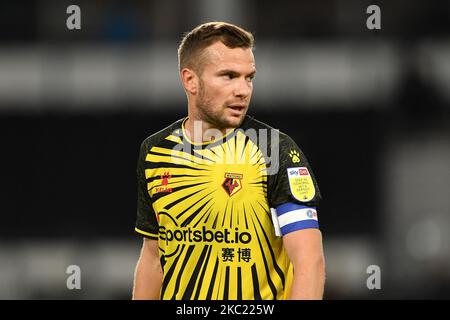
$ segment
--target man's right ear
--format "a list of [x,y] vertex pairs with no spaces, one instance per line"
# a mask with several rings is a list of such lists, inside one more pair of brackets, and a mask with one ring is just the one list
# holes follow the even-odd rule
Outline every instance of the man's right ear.
[[180,71],[180,75],[182,83],[186,91],[193,95],[197,94],[198,88],[198,78],[194,71],[190,69],[186,68],[184,68]]

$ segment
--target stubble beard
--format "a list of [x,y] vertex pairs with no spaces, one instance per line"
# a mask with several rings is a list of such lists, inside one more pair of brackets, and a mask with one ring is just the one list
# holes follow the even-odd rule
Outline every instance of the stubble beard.
[[199,85],[199,96],[198,100],[196,104],[196,108],[199,112],[197,116],[199,117],[201,121],[204,121],[210,124],[215,128],[220,130],[224,130],[228,128],[235,128],[240,126],[246,114],[246,112],[242,114],[237,124],[226,119],[224,114],[227,107],[224,105],[217,111],[215,111],[210,99],[208,99],[204,85],[202,80],[200,80]]

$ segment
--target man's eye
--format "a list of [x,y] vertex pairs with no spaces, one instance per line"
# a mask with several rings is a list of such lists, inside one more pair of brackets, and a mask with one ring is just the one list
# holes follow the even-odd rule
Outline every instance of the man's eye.
[[224,74],[223,76],[227,79],[233,79],[233,75],[231,74]]
[[251,82],[253,80],[255,76],[253,75],[248,77],[247,76],[247,81]]

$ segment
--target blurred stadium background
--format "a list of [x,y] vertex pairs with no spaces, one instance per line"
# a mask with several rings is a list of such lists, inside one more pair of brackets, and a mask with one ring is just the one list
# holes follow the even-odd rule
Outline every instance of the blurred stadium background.
[[[135,167],[140,143],[147,136],[186,114],[186,100],[178,78],[176,49],[182,33],[205,21],[223,20],[239,24],[254,32],[256,39],[255,54],[258,72],[250,114],[291,135],[309,157],[325,198],[319,212],[327,263],[326,299],[351,299],[450,298],[450,3],[446,1],[373,1],[351,0],[294,1],[218,0],[77,1],[17,0],[0,2],[0,178],[0,299],[130,299],[133,275],[142,240],[133,233],[136,207]],[[66,28],[66,9],[71,3],[81,6],[82,30],[70,31]],[[371,31],[366,28],[366,7],[377,3],[381,8],[382,29]],[[66,269],[70,264],[81,267],[81,290],[68,290]],[[367,290],[368,265],[378,265],[381,269],[381,290]]]

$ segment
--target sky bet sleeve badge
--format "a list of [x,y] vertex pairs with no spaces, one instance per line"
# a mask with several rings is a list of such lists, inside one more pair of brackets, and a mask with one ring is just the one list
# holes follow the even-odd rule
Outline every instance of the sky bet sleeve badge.
[[302,202],[307,202],[313,199],[315,195],[315,189],[313,181],[307,167],[296,167],[294,168],[287,168],[288,177],[290,189],[292,194],[294,198]]

